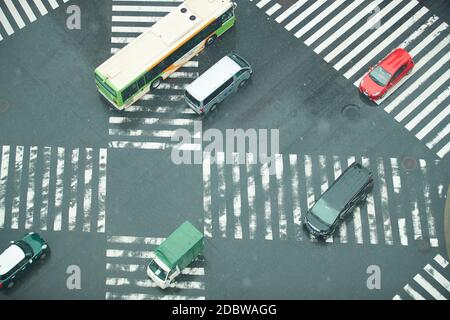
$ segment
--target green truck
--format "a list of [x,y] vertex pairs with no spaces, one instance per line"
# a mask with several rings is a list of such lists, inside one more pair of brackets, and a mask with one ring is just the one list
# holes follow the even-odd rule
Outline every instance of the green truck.
[[150,260],[147,269],[147,274],[160,288],[164,289],[168,287],[178,275],[180,275],[182,270],[194,261],[202,251],[204,246],[204,235],[189,222],[187,220],[171,234],[155,251],[151,253]]

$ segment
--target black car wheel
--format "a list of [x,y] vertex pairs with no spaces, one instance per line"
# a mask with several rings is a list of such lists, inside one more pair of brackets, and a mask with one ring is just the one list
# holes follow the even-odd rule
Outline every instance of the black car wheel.
[[160,77],[158,78],[154,81],[153,82],[151,85],[152,90],[153,89],[157,89],[159,87],[162,82],[162,78]]
[[206,40],[206,45],[204,46],[208,47],[212,45],[215,41],[217,37],[218,36],[214,35],[212,36]]
[[7,286],[8,290],[9,289],[13,288],[15,284],[14,281],[10,281]]

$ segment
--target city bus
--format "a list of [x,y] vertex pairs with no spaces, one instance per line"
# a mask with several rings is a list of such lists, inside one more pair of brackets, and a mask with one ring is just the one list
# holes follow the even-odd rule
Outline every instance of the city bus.
[[179,7],[175,7],[173,11],[164,17],[95,70],[95,79],[98,90],[115,108],[121,110],[130,106],[151,90],[158,88],[162,81],[172,74],[228,30],[234,26],[236,19],[234,11],[237,5],[230,0],[186,0]]

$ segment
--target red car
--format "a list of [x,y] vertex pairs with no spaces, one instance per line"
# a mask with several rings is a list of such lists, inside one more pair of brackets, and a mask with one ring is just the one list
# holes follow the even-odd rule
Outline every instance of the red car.
[[363,78],[359,87],[360,92],[368,97],[370,100],[375,101],[381,99],[386,93],[389,90],[402,79],[405,75],[409,74],[414,66],[414,62],[410,54],[404,48],[397,48],[381,61],[374,67],[370,68],[370,70]]

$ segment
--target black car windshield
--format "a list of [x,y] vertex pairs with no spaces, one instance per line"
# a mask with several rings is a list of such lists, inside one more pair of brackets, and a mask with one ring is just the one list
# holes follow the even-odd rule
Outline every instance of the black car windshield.
[[372,71],[371,71],[369,75],[372,80],[377,84],[380,86],[385,86],[388,84],[391,77],[391,74],[389,73],[384,69],[380,66],[378,66]]
[[320,199],[314,206],[311,212],[315,216],[323,222],[328,225],[332,225],[336,219],[339,215],[339,211],[329,205],[324,199]]
[[231,57],[241,68],[248,68],[249,66],[242,58],[235,54],[232,54]]

